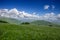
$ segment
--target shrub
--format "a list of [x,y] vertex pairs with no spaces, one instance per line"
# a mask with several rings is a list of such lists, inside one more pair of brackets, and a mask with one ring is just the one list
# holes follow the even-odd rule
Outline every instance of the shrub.
[[51,27],[54,26],[50,24],[49,26]]
[[0,23],[8,23],[8,22],[0,20]]
[[28,22],[22,22],[24,23],[20,23],[23,24],[31,24]]

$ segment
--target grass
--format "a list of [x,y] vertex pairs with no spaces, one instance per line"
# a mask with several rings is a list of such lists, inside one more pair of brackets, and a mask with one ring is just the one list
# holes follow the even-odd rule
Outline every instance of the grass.
[[42,26],[32,25],[17,25],[5,23],[0,23],[0,40],[60,40],[60,28],[58,27],[52,27],[44,26],[40,25]]

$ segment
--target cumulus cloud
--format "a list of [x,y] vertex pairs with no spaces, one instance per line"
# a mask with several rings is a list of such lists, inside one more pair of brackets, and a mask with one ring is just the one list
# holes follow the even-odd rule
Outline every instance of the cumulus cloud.
[[48,9],[50,6],[49,5],[45,5],[44,8],[44,9]]
[[53,5],[46,5],[45,4],[44,9],[49,9],[50,7],[53,11],[55,8],[55,6]]
[[60,14],[57,14],[57,15],[53,12],[49,13],[45,13],[45,14],[41,16],[38,14],[38,16],[35,12],[31,14],[30,14],[24,11],[19,11],[15,8],[9,10],[7,9],[0,9],[0,16],[12,18],[15,18],[21,20],[21,19],[26,20],[26,19],[29,20],[27,19],[32,20],[42,20],[53,21],[60,20]]
[[52,13],[48,13],[44,15],[45,20],[44,18],[44,20],[52,21],[57,20],[57,15],[54,14],[56,13],[50,12]]
[[15,8],[10,10],[9,9],[9,13],[15,14],[14,13],[17,15],[20,13],[18,13],[19,11]]
[[15,8],[9,10],[7,9],[1,9],[0,12],[0,16],[8,17],[12,18],[16,18],[20,19],[21,18],[30,19],[34,19],[38,17],[35,13],[31,14],[28,13],[24,11],[19,11]]

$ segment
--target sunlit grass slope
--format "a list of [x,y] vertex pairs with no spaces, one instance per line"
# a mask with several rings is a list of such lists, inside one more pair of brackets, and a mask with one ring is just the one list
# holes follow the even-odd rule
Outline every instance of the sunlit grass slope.
[[0,18],[1,21],[5,21],[11,24],[20,24],[22,22],[19,20],[11,18],[1,17]]
[[0,40],[60,40],[60,28],[53,27],[43,26],[30,25],[16,25],[5,23],[0,23]]

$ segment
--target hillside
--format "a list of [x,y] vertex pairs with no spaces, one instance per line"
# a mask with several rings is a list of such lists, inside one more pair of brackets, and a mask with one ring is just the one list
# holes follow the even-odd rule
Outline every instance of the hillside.
[[0,18],[1,21],[5,21],[11,24],[20,24],[22,22],[19,20],[11,18],[1,17]]
[[30,23],[41,25],[48,25],[53,23],[47,21],[41,20],[37,20]]
[[[54,23],[48,22],[48,21],[44,21],[44,20],[37,20],[37,21],[34,21],[30,23],[29,22],[24,22],[22,24],[20,24],[22,22],[15,19],[11,19],[11,18],[4,18],[4,17],[0,17],[0,40],[60,40],[60,25],[57,25],[57,24],[53,24]],[[19,23],[19,25],[15,25]],[[52,27],[50,27],[52,25]],[[26,25],[26,24],[28,24]],[[50,26],[49,25],[50,25]]]
[[54,27],[41,26],[38,26],[38,27],[35,25],[14,25],[6,23],[0,23],[0,40],[60,40],[60,28],[56,27],[58,28]]
[[37,20],[32,22],[31,23],[31,24],[38,25],[43,25],[47,26],[52,25],[54,27],[60,27],[60,25],[56,24],[55,23],[42,20]]

